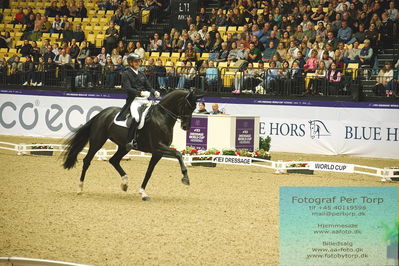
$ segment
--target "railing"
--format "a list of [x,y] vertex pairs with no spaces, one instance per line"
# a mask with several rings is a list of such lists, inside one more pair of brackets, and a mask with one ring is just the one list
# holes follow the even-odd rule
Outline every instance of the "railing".
[[[154,89],[196,88],[202,91],[216,94],[229,95],[233,92],[241,94],[252,94],[272,96],[302,96],[306,95],[333,96],[351,96],[355,90],[357,94],[361,88],[361,81],[370,77],[371,69],[363,69],[353,68],[339,69],[340,80],[336,83],[329,78],[331,72],[327,69],[324,76],[319,75],[313,71],[298,69],[298,74],[293,74],[293,69],[269,68],[261,69],[257,68],[247,69],[225,66],[211,69],[194,66],[190,67],[182,66],[166,65],[163,70],[154,66],[142,66],[141,70],[146,74]],[[63,65],[46,64],[41,68],[37,68],[37,63],[32,70],[26,70],[24,63],[7,63],[0,67],[0,85],[12,84],[17,85],[38,85],[50,87],[58,87],[64,89],[76,90],[89,88],[100,89],[113,89],[121,87],[121,75],[124,67],[118,68],[98,65],[80,68],[78,64]]]

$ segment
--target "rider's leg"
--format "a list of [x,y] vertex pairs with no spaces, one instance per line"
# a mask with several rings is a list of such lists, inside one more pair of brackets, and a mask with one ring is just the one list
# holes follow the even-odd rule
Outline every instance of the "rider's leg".
[[137,130],[138,124],[134,118],[133,117],[128,133],[128,137],[127,142],[128,142],[126,146],[126,150],[136,149],[138,148],[137,141]]

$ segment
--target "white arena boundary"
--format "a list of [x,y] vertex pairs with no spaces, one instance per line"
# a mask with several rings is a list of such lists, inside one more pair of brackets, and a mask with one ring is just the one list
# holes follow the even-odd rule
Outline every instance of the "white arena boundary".
[[39,259],[32,258],[14,257],[0,257],[0,263],[7,263],[7,265],[14,266],[90,266],[85,264],[80,264],[67,262],[51,260]]
[[[301,161],[276,161],[247,157],[219,155],[185,155],[183,156],[185,164],[189,166],[193,163],[208,163],[225,164],[247,166],[253,166],[270,169],[274,170],[276,174],[286,174],[290,170],[306,170],[321,171],[362,174],[379,177],[381,181],[392,181],[392,178],[399,178],[399,169],[385,168],[379,168],[361,165],[331,162]],[[0,142],[0,149],[14,151],[19,155],[25,155],[35,151],[44,151],[63,152],[65,146],[60,144],[18,144],[6,142]],[[115,153],[117,149],[100,149],[96,154],[97,160],[107,160]],[[130,151],[123,159],[128,159],[134,157],[151,157],[151,155],[141,152]],[[34,149],[35,146],[44,146],[51,147],[51,149]],[[85,147],[81,154],[87,154],[87,147]],[[161,158],[167,160],[177,160],[173,158]],[[303,165],[298,167],[298,164]]]

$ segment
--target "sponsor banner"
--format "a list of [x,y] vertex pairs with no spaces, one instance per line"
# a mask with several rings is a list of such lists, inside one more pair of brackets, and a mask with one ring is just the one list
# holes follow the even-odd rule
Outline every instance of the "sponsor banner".
[[[369,103],[316,101],[304,100],[286,100],[207,98],[206,104],[208,108],[214,103],[219,103],[219,108],[224,109],[229,115],[260,116],[259,133],[261,137],[271,136],[271,152],[286,152],[309,153],[331,155],[342,154],[371,157],[390,158],[399,158],[399,105],[395,103]],[[22,136],[64,137],[77,128],[103,109],[112,106],[123,107],[126,95],[120,94],[92,93],[77,93],[45,91],[14,90],[0,89],[0,134]],[[191,145],[201,149],[207,149],[206,145],[208,134],[204,124],[199,127],[199,136],[194,144],[194,138],[190,138]],[[191,134],[196,127],[193,120]]]
[[3,94],[0,98],[0,134],[5,135],[26,136],[53,137],[60,138],[65,137],[73,131],[85,123],[102,110],[111,106],[117,106],[122,107],[126,101],[122,99],[109,99],[78,97],[67,97],[45,96],[34,95],[30,96],[22,95],[13,95]]
[[354,171],[354,165],[350,164],[337,163],[325,162],[309,162],[309,168],[313,170],[320,171],[327,171],[353,173]]
[[191,146],[199,150],[206,150],[207,148],[207,140],[208,122],[208,118],[206,117],[193,117],[191,122],[191,126],[190,130],[187,131],[186,136],[186,146]]
[[247,165],[251,165],[252,163],[252,158],[246,157],[228,156],[217,156],[213,157],[212,161],[216,163],[229,164]]
[[236,120],[235,145],[236,149],[245,149],[252,152],[254,149],[254,119],[252,118],[237,118]]

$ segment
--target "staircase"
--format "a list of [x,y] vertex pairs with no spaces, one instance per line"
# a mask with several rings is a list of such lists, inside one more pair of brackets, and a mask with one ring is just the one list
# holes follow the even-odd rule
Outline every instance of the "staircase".
[[377,54],[378,64],[378,70],[373,71],[373,70],[361,71],[359,73],[361,79],[360,83],[363,89],[363,95],[366,97],[374,97],[375,95],[373,91],[373,89],[376,83],[376,78],[378,73],[384,66],[385,62],[391,62],[393,67],[396,62],[397,62],[399,54],[399,42],[395,42],[393,45],[393,48],[387,49],[385,49],[381,52]]

